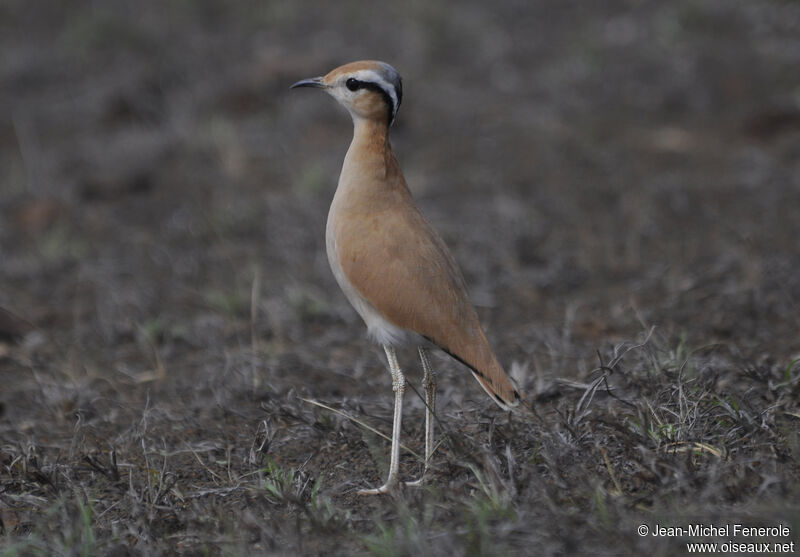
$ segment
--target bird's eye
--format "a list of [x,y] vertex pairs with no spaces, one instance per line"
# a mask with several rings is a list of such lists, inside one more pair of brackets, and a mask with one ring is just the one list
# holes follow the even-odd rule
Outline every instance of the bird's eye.
[[355,91],[359,89],[360,83],[357,79],[353,78],[348,78],[345,84],[348,90],[353,91]]

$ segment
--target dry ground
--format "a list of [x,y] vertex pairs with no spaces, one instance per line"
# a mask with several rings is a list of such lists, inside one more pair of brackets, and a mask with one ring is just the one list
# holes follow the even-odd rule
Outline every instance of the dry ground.
[[[787,525],[789,537],[733,541],[792,542],[800,530],[800,335],[800,3],[787,1],[493,2],[337,3],[290,2],[71,2],[7,0],[0,5],[0,484],[0,555],[312,554],[327,555],[685,555],[687,538],[640,537],[637,526],[705,524]],[[324,255],[324,219],[351,131],[346,114],[329,99],[287,86],[354,58],[386,59],[404,75],[406,92],[392,140],[414,194],[459,259],[495,349],[534,403],[535,417],[502,414],[460,366],[439,356],[438,449],[428,487],[387,497],[359,498],[354,491],[382,481],[389,445],[361,424],[389,432],[392,394],[380,350],[364,339],[363,326],[335,285]],[[403,437],[411,450],[421,452],[422,404],[410,393]],[[400,353],[413,386],[420,382],[412,350]],[[402,473],[418,474],[420,461],[408,452]]]

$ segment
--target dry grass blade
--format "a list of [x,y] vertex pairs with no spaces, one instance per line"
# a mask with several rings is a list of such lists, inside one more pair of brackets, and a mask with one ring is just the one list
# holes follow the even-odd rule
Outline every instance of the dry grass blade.
[[664,450],[670,453],[703,452],[711,454],[719,458],[723,458],[724,451],[706,443],[698,442],[674,442],[676,443],[671,443],[664,446]]
[[[331,407],[315,400],[298,397],[305,402],[322,408],[332,412],[345,418],[365,429],[381,437],[391,443],[391,437],[384,434],[360,420],[340,410]],[[417,458],[418,459],[423,459],[420,455],[405,445],[401,443],[400,447]]]

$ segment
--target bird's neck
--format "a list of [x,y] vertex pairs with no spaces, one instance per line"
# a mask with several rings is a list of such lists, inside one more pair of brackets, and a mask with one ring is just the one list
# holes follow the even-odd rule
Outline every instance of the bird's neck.
[[377,155],[382,155],[387,150],[391,152],[391,148],[388,137],[389,133],[388,126],[382,121],[357,117],[353,119],[354,127],[354,134],[350,149],[352,151],[355,147],[363,154],[373,153]]
[[355,187],[363,187],[369,183],[370,189],[383,186],[390,187],[396,183],[398,178],[402,181],[402,175],[392,151],[388,136],[388,127],[385,122],[362,118],[354,118],[354,133],[352,141],[345,158],[339,183],[339,189],[349,189]]

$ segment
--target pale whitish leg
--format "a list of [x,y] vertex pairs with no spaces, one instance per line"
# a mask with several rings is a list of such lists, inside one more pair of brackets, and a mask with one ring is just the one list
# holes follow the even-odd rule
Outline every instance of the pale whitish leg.
[[405,379],[400,369],[396,356],[395,351],[393,347],[384,345],[384,349],[389,363],[395,397],[390,465],[388,477],[384,485],[375,489],[360,490],[358,493],[362,495],[379,494],[385,493],[389,491],[398,483],[399,469],[399,455],[402,415],[402,407],[405,388]]
[[434,374],[427,356],[427,350],[423,347],[419,347],[418,350],[423,369],[423,385],[425,392],[426,413],[425,424],[425,458],[423,472],[419,479],[405,483],[409,486],[421,486],[431,458],[433,450],[433,434],[435,403],[435,381]]

